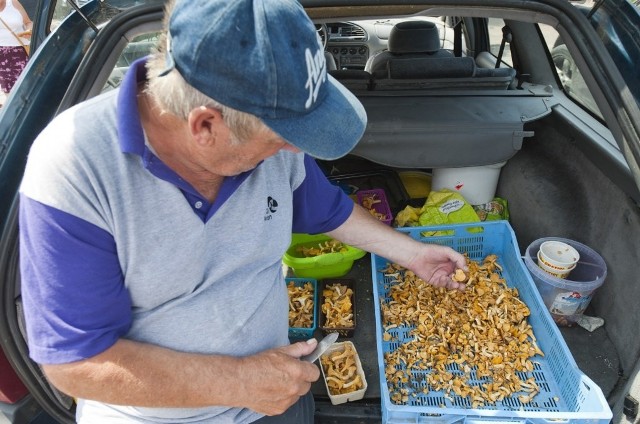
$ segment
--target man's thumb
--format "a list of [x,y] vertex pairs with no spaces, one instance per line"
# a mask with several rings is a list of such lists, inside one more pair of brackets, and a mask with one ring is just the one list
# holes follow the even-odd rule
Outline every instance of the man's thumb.
[[296,358],[310,354],[314,350],[318,343],[318,342],[315,338],[311,338],[306,341],[297,342],[284,347],[284,352],[289,355]]

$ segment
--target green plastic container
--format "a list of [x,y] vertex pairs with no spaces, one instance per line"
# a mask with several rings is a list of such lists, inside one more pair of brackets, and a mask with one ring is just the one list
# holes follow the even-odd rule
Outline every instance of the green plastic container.
[[340,252],[325,253],[317,256],[310,257],[306,257],[301,253],[297,252],[297,247],[317,247],[322,243],[331,240],[331,237],[324,234],[313,235],[298,233],[292,234],[292,241],[283,258],[283,263],[291,268],[296,277],[303,278],[312,278],[317,279],[341,277],[347,274],[351,269],[355,260],[359,259],[365,256],[366,252],[362,250],[345,244],[346,251]]

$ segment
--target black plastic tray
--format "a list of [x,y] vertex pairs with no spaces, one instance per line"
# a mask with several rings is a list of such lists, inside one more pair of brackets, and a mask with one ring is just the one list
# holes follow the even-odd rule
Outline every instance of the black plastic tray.
[[394,216],[406,206],[410,198],[397,172],[393,170],[377,170],[372,172],[337,175],[329,176],[328,178],[330,182],[341,187],[346,194],[353,195],[360,190],[383,189],[385,190],[391,211]]
[[[352,338],[356,328],[356,289],[355,280],[353,279],[335,278],[337,279],[328,279],[320,280],[319,284],[318,297],[317,303],[318,307],[317,314],[319,318],[319,327],[323,334],[326,335],[333,332],[338,332],[341,337]],[[334,284],[341,284],[351,289],[352,291],[351,299],[353,319],[353,326],[347,327],[326,327],[326,314],[321,310],[325,300],[323,293],[326,287]]]

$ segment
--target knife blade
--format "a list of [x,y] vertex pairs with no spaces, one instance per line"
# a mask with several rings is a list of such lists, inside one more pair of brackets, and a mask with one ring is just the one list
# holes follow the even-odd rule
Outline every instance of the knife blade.
[[309,354],[300,358],[301,360],[310,362],[314,362],[334,343],[337,339],[340,333],[334,332],[324,337],[318,344],[314,350]]

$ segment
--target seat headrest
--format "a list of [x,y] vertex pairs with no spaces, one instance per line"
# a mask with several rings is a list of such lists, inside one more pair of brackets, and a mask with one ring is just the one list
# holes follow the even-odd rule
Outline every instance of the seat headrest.
[[395,54],[416,53],[432,53],[438,51],[440,47],[439,30],[433,22],[425,21],[405,21],[396,24],[390,31],[388,42],[388,51]]

